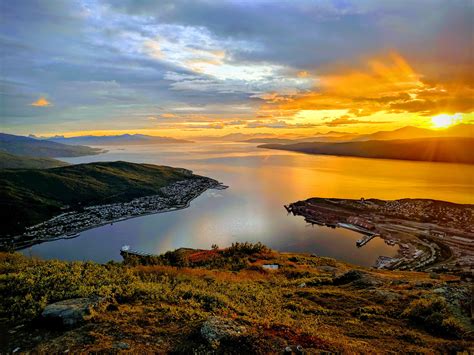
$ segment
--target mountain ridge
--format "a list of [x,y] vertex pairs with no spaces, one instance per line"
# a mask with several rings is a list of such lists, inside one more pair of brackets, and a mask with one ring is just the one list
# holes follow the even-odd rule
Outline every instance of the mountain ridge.
[[386,140],[377,140],[354,142],[343,142],[333,143],[315,142],[288,144],[284,145],[280,144],[266,144],[257,146],[261,148],[294,151],[301,153],[358,157],[384,159],[458,163],[474,164],[474,156],[471,151],[474,151],[474,138],[456,138],[442,137],[440,138],[410,139]]
[[0,150],[11,154],[38,158],[67,157],[75,157],[89,155],[95,155],[103,152],[104,150],[80,145],[68,145],[56,142],[51,142],[33,138],[3,133],[0,133]]
[[60,136],[56,136],[48,138],[44,138],[43,140],[67,144],[71,144],[75,145],[79,144],[92,145],[117,145],[121,144],[128,145],[132,144],[136,145],[143,144],[161,144],[184,143],[193,143],[189,140],[166,137],[138,134],[123,134],[121,135],[91,135],[68,137]]

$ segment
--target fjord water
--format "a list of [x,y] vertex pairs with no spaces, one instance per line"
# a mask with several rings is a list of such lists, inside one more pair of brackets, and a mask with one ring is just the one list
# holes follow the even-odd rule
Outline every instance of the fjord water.
[[358,248],[354,245],[360,234],[339,228],[335,229],[307,225],[302,218],[288,215],[282,205],[311,197],[370,198],[390,199],[407,198],[429,198],[461,203],[474,203],[474,168],[468,165],[371,159],[301,154],[292,152],[261,149],[247,143],[193,143],[180,144],[115,147],[106,147],[109,151],[101,155],[64,159],[71,163],[124,160],[138,163],[142,162],[188,168],[199,174],[214,178],[230,186],[225,191],[209,190],[193,201],[187,209],[135,218],[85,231],[77,238],[43,243],[24,250],[23,254],[67,260],[90,260],[101,262],[121,259],[119,252],[122,245],[126,244],[137,250],[153,253],[160,253],[181,247],[210,248],[213,243],[223,247],[237,241],[261,242],[280,251],[306,252],[335,258],[359,265],[372,266],[379,255],[394,256],[397,249],[376,238],[362,248]]

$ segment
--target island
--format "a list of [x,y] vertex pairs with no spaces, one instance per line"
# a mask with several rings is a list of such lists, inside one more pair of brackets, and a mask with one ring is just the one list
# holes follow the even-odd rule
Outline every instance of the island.
[[390,269],[447,272],[462,276],[469,280],[473,280],[474,264],[474,205],[468,204],[460,204],[428,199],[402,199],[389,201],[376,199],[311,198],[306,200],[292,203],[285,207],[288,211],[295,215],[303,216],[308,223],[333,227],[346,228],[360,233],[364,236],[357,242],[357,247],[362,247],[376,237],[384,239],[387,244],[399,246],[397,258],[381,256],[376,263],[376,267]]
[[17,250],[39,243],[51,240],[76,237],[82,231],[129,218],[184,208],[195,198],[208,189],[223,189],[227,187],[213,179],[193,174],[190,170],[180,168],[123,162],[113,162],[81,164],[42,170],[32,169],[0,170],[0,207],[2,215],[6,217],[0,238],[0,249]]

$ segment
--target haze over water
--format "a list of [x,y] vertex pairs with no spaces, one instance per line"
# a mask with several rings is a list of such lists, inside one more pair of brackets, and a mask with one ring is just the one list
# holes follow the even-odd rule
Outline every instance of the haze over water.
[[28,255],[69,260],[91,260],[102,262],[121,259],[119,252],[122,245],[126,244],[137,250],[153,253],[160,253],[180,247],[209,248],[213,244],[225,247],[236,241],[261,242],[277,250],[314,253],[321,256],[328,256],[360,265],[371,266],[380,255],[390,256],[395,255],[397,249],[387,245],[378,237],[360,249],[354,245],[361,235],[341,228],[335,229],[307,225],[302,218],[288,215],[282,205],[311,197],[370,198],[390,199],[405,198],[429,198],[461,203],[474,203],[474,168],[468,165],[401,161],[299,154],[291,152],[261,149],[247,143],[192,143],[194,144],[109,147],[106,154],[76,158],[64,159],[71,163],[122,160],[188,168],[199,174],[214,178],[230,186],[226,191],[209,190],[192,202],[188,209],[136,218],[82,232],[79,238],[38,244],[22,252]]

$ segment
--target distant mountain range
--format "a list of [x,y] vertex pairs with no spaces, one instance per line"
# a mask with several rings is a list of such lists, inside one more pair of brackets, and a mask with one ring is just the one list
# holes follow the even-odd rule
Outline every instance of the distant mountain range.
[[294,143],[295,141],[296,140],[281,138],[251,138],[253,139],[249,139],[240,141],[240,142],[251,143],[259,143],[278,144],[285,144]]
[[192,143],[192,141],[167,137],[154,136],[138,134],[125,134],[121,135],[115,135],[99,136],[91,135],[71,137],[57,136],[45,139],[43,140],[66,144],[81,145],[128,145],[151,144],[159,144],[182,143]]
[[249,139],[266,138],[275,136],[276,135],[266,133],[262,134],[262,133],[251,134],[241,133],[230,133],[232,134],[228,134],[221,136],[199,136],[195,138],[196,140],[205,141],[218,141],[237,142],[244,141]]
[[74,157],[99,154],[104,151],[101,149],[93,148],[85,146],[73,146],[45,140],[36,139],[28,137],[12,135],[10,134],[0,133],[0,151],[6,152],[11,154],[23,156],[48,158],[53,157]]
[[343,142],[358,141],[381,140],[409,139],[422,138],[451,137],[459,137],[474,138],[474,124],[459,124],[448,128],[437,130],[408,126],[390,131],[380,131],[369,134],[362,134],[332,131],[325,133],[314,133],[313,135],[304,137],[286,134],[282,135],[267,133],[257,133],[253,134],[239,133],[234,133],[216,137],[203,136],[195,138],[199,140],[256,143],[278,143],[283,144],[307,142]]
[[447,137],[457,137],[474,138],[474,124],[460,124],[441,130],[434,130],[410,126],[408,126],[391,131],[381,131],[365,135],[361,135],[351,139],[353,141],[383,140],[406,139],[424,138]]
[[443,137],[439,138],[408,139],[388,140],[375,140],[355,142],[328,143],[320,142],[316,142],[289,144],[266,144],[258,146],[262,148],[284,150],[313,154],[347,156],[371,158],[423,161],[474,164],[474,138],[450,138]]

